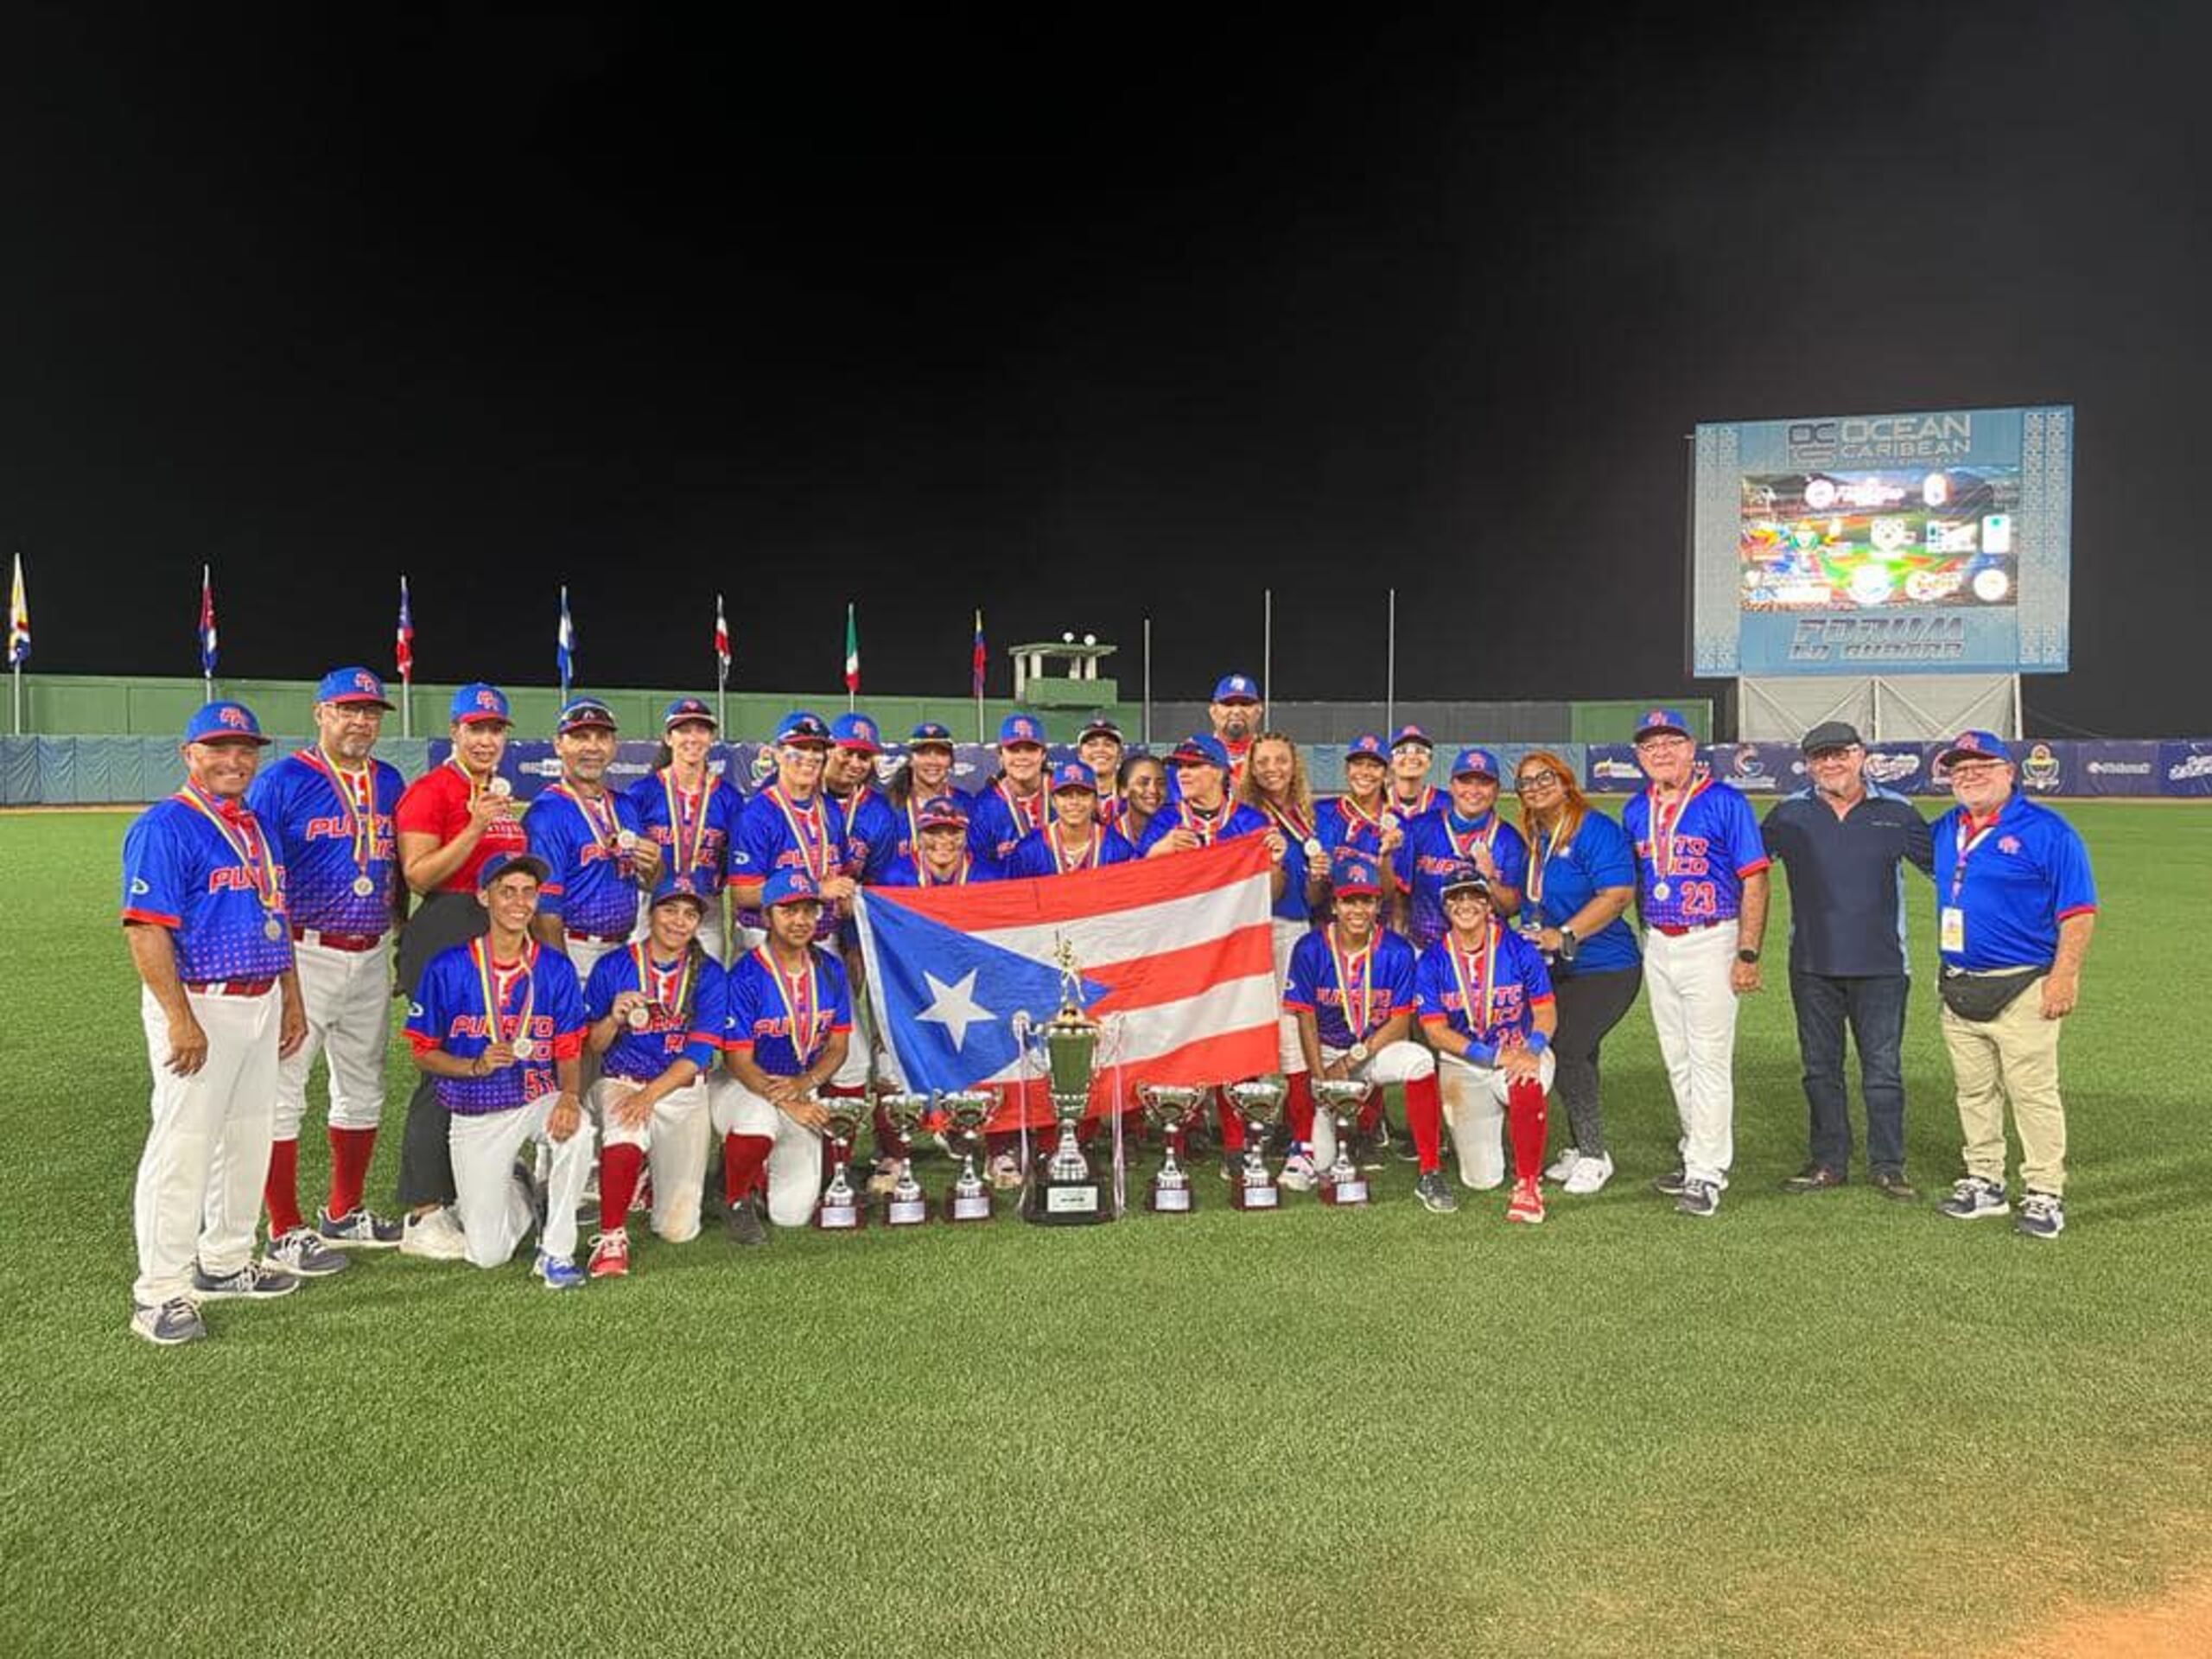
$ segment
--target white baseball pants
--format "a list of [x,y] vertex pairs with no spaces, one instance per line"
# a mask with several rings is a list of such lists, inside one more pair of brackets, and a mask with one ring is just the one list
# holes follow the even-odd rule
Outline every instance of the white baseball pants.
[[508,1261],[534,1224],[531,1206],[513,1174],[516,1160],[526,1141],[546,1148],[549,1165],[545,1192],[546,1221],[538,1248],[564,1261],[573,1256],[577,1239],[576,1213],[594,1165],[596,1136],[588,1115],[581,1116],[577,1129],[564,1141],[553,1141],[547,1127],[556,1095],[550,1093],[526,1105],[484,1115],[450,1115],[448,1135],[459,1219],[466,1236],[467,1259],[479,1268],[495,1268]]
[[152,1076],[151,1125],[137,1175],[133,1211],[139,1268],[131,1293],[138,1304],[154,1306],[188,1294],[194,1261],[211,1276],[226,1277],[243,1268],[251,1258],[269,1160],[277,1073],[281,993],[274,988],[257,997],[233,997],[186,991],[188,1006],[208,1040],[206,1063],[188,1077],[168,1071],[168,1020],[150,991],[142,989],[142,1020]]
[[769,1101],[748,1090],[726,1072],[716,1077],[709,1090],[714,1135],[721,1137],[731,1134],[773,1137],[766,1167],[769,1219],[779,1226],[797,1227],[809,1224],[822,1191],[824,1137],[797,1122]]
[[[1288,977],[1293,955],[1299,942],[1312,930],[1308,922],[1271,917],[1271,938],[1278,1005]],[[1278,1015],[1279,1058],[1281,1070],[1286,1076],[1303,1073],[1306,1068],[1299,1038],[1298,1020],[1294,1015],[1285,1014]]]
[[[1352,1075],[1370,1082],[1377,1091],[1389,1084],[1404,1084],[1432,1077],[1435,1071],[1435,1056],[1425,1045],[1402,1039],[1370,1053],[1365,1064],[1352,1067]],[[1312,1154],[1316,1166],[1325,1169],[1335,1160],[1337,1147],[1335,1124],[1331,1113],[1316,1106]],[[1325,1065],[1343,1058],[1344,1052],[1324,1045],[1320,1049]]]
[[[1509,1167],[1504,1142],[1508,1079],[1503,1069],[1477,1065],[1453,1055],[1440,1055],[1439,1081],[1443,1109],[1464,1185],[1476,1190],[1492,1190],[1503,1183]],[[1539,1082],[1547,1096],[1551,1092],[1556,1068],[1555,1054],[1548,1047],[1540,1058]]]
[[379,1126],[385,1091],[385,1061],[389,1042],[391,957],[389,944],[366,951],[341,951],[320,944],[312,931],[295,944],[295,957],[308,1026],[307,1039],[292,1056],[279,1061],[273,1132],[275,1141],[297,1141],[302,1126],[309,1075],[318,1053],[327,1058],[329,1082],[329,1126],[346,1129],[374,1129]]
[[1732,1055],[1738,1000],[1730,983],[1738,936],[1738,923],[1732,919],[1676,936],[1649,929],[1645,939],[1645,980],[1653,1018],[1681,1128],[1679,1143],[1686,1178],[1724,1185],[1732,1159]]
[[602,1123],[604,1145],[632,1145],[645,1150],[652,1185],[651,1226],[658,1237],[681,1243],[696,1238],[701,1230],[701,1204],[709,1153],[709,1084],[702,1077],[660,1098],[642,1125],[626,1128],[617,1122],[611,1109],[641,1087],[627,1078],[603,1077],[593,1090],[594,1116]]

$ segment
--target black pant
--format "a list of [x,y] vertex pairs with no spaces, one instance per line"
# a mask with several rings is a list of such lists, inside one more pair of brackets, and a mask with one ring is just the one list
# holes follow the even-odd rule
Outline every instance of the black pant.
[[1841,1173],[1849,1167],[1853,1147],[1844,1064],[1847,1023],[1859,1053],[1862,1091],[1866,1103],[1868,1167],[1901,1171],[1904,1164],[1904,1097],[1900,1054],[1910,983],[1906,976],[1831,976],[1792,970],[1790,979],[1810,1121],[1811,1160]]
[[[434,1080],[424,1075],[410,1096],[403,1135],[397,1198],[402,1207],[453,1203],[457,1196],[450,1162],[448,1113],[436,1100]],[[431,896],[412,914],[401,935],[397,958],[397,980],[411,997],[418,996],[422,971],[431,957],[451,947],[487,934],[488,914],[473,893],[442,893]]]
[[1551,1041],[1556,1055],[1554,1091],[1567,1111],[1573,1145],[1580,1154],[1593,1157],[1605,1155],[1605,1146],[1599,1102],[1599,1049],[1605,1037],[1634,1004],[1642,983],[1641,963],[1629,968],[1591,973],[1557,974],[1553,982],[1559,1028]]

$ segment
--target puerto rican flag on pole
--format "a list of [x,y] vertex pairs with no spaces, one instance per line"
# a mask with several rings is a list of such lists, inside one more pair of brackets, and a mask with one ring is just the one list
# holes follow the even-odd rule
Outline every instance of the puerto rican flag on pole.
[[395,645],[395,661],[397,672],[404,683],[411,684],[414,638],[407,577],[403,575],[399,580],[400,592]]
[[[1280,1004],[1270,939],[1271,865],[1264,839],[1254,836],[1185,853],[1048,877],[942,889],[862,888],[855,909],[877,1028],[889,1034],[884,1064],[901,1089],[954,1090],[983,1085],[1017,1086],[1032,1126],[1051,1122],[1041,1056],[1024,1057],[1019,1027],[1025,1024],[1032,1044],[1063,1001],[1063,978],[1055,951],[1065,940],[1081,975],[1084,1010],[1104,1027],[1096,1060],[1092,1112],[1130,1109],[1141,1083],[1211,1085],[1268,1073],[1277,1067]],[[1003,1110],[994,1128],[1014,1128],[1018,1115]]]
[[556,635],[556,663],[562,700],[568,701],[572,677],[575,634],[570,613],[567,588],[563,583],[560,589],[560,615]]
[[218,638],[212,586],[211,567],[204,564],[198,631],[204,678],[211,678],[215,674],[218,655]]
[[982,613],[979,608],[975,614],[975,628],[971,662],[971,696],[980,700],[985,694],[988,664],[988,653]]

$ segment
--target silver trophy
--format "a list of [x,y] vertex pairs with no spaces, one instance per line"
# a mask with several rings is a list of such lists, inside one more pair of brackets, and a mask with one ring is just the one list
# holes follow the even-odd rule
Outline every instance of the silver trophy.
[[912,1142],[929,1114],[932,1098],[929,1094],[886,1090],[878,1096],[877,1106],[902,1145],[898,1179],[885,1201],[883,1220],[887,1226],[899,1227],[922,1224],[928,1219],[928,1204],[923,1190],[912,1172]]
[[1360,1105],[1370,1096],[1373,1087],[1367,1079],[1319,1079],[1311,1085],[1317,1109],[1329,1114],[1334,1130],[1334,1158],[1321,1177],[1320,1195],[1325,1203],[1341,1206],[1363,1205],[1370,1201],[1369,1185],[1351,1154]]
[[1282,1116],[1287,1084],[1279,1077],[1230,1084],[1224,1091],[1246,1128],[1245,1160],[1241,1178],[1231,1188],[1232,1206],[1243,1210],[1274,1209],[1280,1206],[1280,1191],[1263,1156],[1268,1135]]
[[1156,1212],[1188,1213],[1193,1209],[1193,1191],[1189,1174],[1179,1163],[1184,1132],[1205,1096],[1205,1090],[1191,1086],[1147,1084],[1139,1086],[1137,1096],[1147,1122],[1162,1137],[1166,1155],[1160,1170],[1152,1178],[1147,1206]]
[[860,1196],[847,1179],[852,1146],[868,1110],[864,1099],[847,1096],[831,1096],[814,1101],[826,1113],[823,1132],[831,1143],[834,1173],[822,1195],[814,1218],[814,1226],[827,1230],[855,1230],[864,1224]]
[[1048,1161],[1034,1174],[1024,1209],[1026,1218],[1045,1224],[1087,1224],[1112,1217],[1105,1185],[1092,1173],[1079,1143],[1080,1120],[1088,1109],[1101,1027],[1081,1009],[1081,980],[1071,947],[1063,939],[1057,952],[1064,984],[1062,1007],[1038,1033],[1047,1062],[1049,1094],[1058,1127],[1056,1147]]
[[988,1221],[994,1214],[993,1192],[976,1171],[976,1159],[983,1141],[984,1128],[998,1107],[997,1096],[984,1091],[949,1092],[939,1096],[938,1106],[944,1115],[951,1139],[959,1147],[962,1160],[960,1171],[947,1195],[944,1217],[950,1223]]

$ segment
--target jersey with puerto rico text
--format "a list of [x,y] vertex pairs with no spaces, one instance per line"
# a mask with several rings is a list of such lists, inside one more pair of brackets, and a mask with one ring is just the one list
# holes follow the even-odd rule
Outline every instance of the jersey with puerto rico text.
[[1023,837],[1041,828],[1049,817],[1047,795],[1042,787],[1034,796],[1019,796],[1001,779],[985,785],[970,798],[969,845],[976,856],[1001,874]]
[[[2097,910],[2097,899],[2088,853],[2078,832],[2058,812],[2014,793],[1987,825],[1970,829],[1962,809],[1955,807],[1933,825],[1940,954],[1948,966],[1979,972],[2049,965],[2056,957],[2061,921]],[[1955,907],[1963,932],[1963,948],[1943,949],[1942,911]]]
[[633,784],[627,792],[641,831],[664,849],[663,871],[688,874],[700,893],[717,894],[724,884],[728,851],[745,799],[737,786],[709,768],[703,790],[685,792],[676,783],[672,767],[648,774]]
[[[288,906],[293,926],[363,938],[381,935],[391,928],[394,889],[397,877],[394,814],[405,786],[397,768],[376,759],[358,774],[340,768],[318,751],[304,750],[282,759],[256,776],[246,798],[264,829],[273,836],[285,869]],[[355,893],[355,882],[365,874],[373,889],[366,895]]]
[[[1286,1013],[1313,1013],[1322,1046],[1342,1052],[1367,1039],[1394,1015],[1413,1014],[1417,1005],[1416,952],[1403,937],[1387,929],[1377,929],[1371,937],[1372,952],[1354,953],[1336,944],[1333,928],[1324,928],[1300,938],[1294,950],[1281,1002]],[[1339,955],[1351,977],[1349,999],[1338,967]],[[1356,1030],[1354,1016],[1363,1008],[1366,1017]]]
[[[1654,840],[1652,792],[1647,789],[1626,801],[1621,820],[1637,858],[1638,905],[1647,927],[1698,927],[1738,916],[1744,879],[1768,868],[1769,861],[1756,817],[1747,800],[1730,785],[1700,776],[1692,779],[1691,794],[1671,820],[1671,833]],[[1663,899],[1656,891],[1662,883],[1668,890]]]
[[1198,833],[1203,846],[1249,836],[1266,834],[1271,826],[1265,817],[1249,805],[1231,801],[1210,817],[1199,814],[1185,802],[1176,800],[1166,803],[1154,817],[1136,846],[1139,855],[1147,855],[1154,845],[1179,827],[1190,827]]
[[[680,1059],[690,1059],[702,1076],[714,1071],[728,1033],[727,976],[724,969],[696,944],[687,951],[688,960],[665,961],[657,957],[649,943],[642,942],[603,955],[594,966],[583,993],[585,1021],[590,1026],[606,1018],[618,995],[641,988],[648,995],[650,1021],[642,1031],[623,1024],[601,1058],[602,1072],[640,1083],[652,1081]],[[644,982],[639,974],[639,957],[645,958]]]
[[[790,800],[772,780],[747,802],[740,816],[736,837],[730,850],[729,875],[732,880],[764,880],[780,868],[804,868],[818,883],[832,876],[850,873],[851,861],[843,813],[835,798],[818,790],[804,802]],[[817,941],[834,938],[837,926],[833,906],[825,905],[817,931]],[[756,908],[739,912],[739,925],[760,930],[766,925]]]
[[1490,947],[1470,953],[1458,953],[1449,936],[1423,950],[1415,970],[1419,1014],[1423,1022],[1439,1019],[1478,1046],[1466,1057],[1478,1065],[1490,1064],[1498,1048],[1523,1043],[1533,1030],[1535,1010],[1554,1001],[1551,980],[1539,950],[1493,918],[1489,925]]
[[535,1047],[532,1054],[481,1078],[434,1078],[438,1103],[455,1116],[480,1116],[518,1107],[558,1091],[556,1062],[580,1055],[586,1021],[575,969],[565,954],[526,940],[519,962],[505,965],[488,960],[489,940],[480,939],[440,952],[426,964],[405,1026],[410,1042],[418,1052],[435,1049],[465,1060],[483,1053],[493,1043],[483,982],[488,969],[503,1040],[526,1034]]
[[1095,823],[1089,835],[1088,856],[1063,863],[1066,855],[1060,843],[1056,825],[1047,824],[1045,829],[1030,832],[1021,839],[1006,861],[1001,874],[1008,879],[1042,877],[1070,873],[1076,869],[1101,868],[1131,861],[1137,857],[1135,848],[1120,831]]
[[[643,833],[636,804],[628,797],[609,790],[592,804],[565,785],[556,784],[542,791],[525,811],[523,821],[531,852],[546,861],[550,873],[540,893],[539,913],[558,917],[567,932],[626,939],[637,926],[639,894],[632,860],[621,851],[616,837],[622,830]],[[600,818],[588,816],[589,807],[598,808]]]
[[[121,918],[169,929],[179,979],[189,983],[271,979],[294,965],[289,925],[280,925],[276,939],[267,937],[270,914],[285,923],[283,866],[251,810],[236,805],[226,811],[215,799],[188,788],[148,808],[127,830],[123,849]],[[193,802],[222,817],[238,842],[235,847]],[[259,893],[272,887],[276,909],[266,906]]]
[[[728,972],[726,1048],[747,1052],[761,1071],[772,1076],[798,1076],[814,1062],[833,1033],[851,1030],[853,1013],[846,973],[836,955],[817,946],[811,949],[808,969],[795,976],[785,974],[774,963],[770,946],[764,944],[746,954]],[[795,1024],[800,1037],[797,1046],[792,1039]]]
[[1386,798],[1378,803],[1375,816],[1370,817],[1344,796],[1329,798],[1318,804],[1315,813],[1315,832],[1331,855],[1346,847],[1371,859],[1379,859],[1383,815],[1393,811]]
[[1440,891],[1442,880],[1462,862],[1472,862],[1472,849],[1478,844],[1486,844],[1502,884],[1518,889],[1524,884],[1527,870],[1527,847],[1518,830],[1491,809],[1475,819],[1463,818],[1449,804],[1410,822],[1393,859],[1393,873],[1401,888],[1410,893],[1408,931],[1416,948],[1424,950],[1444,935],[1446,927]]

